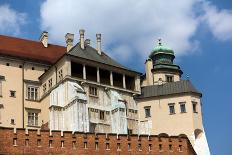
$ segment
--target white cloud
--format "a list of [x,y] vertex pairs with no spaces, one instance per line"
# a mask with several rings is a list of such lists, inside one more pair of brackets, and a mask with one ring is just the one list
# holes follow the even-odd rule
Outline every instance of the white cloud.
[[232,10],[225,10],[227,9],[220,10],[215,6],[208,2],[205,2],[203,7],[205,12],[204,20],[206,21],[209,26],[210,30],[216,38],[222,41],[231,40],[232,40]]
[[216,38],[223,40],[232,39],[232,29],[231,12],[224,10],[220,11],[206,0],[141,0],[137,1],[131,0],[94,0],[45,0],[41,7],[41,29],[49,32],[51,40],[55,42],[64,42],[64,36],[66,32],[76,33],[76,39],[78,39],[78,29],[82,28],[86,29],[86,35],[95,43],[95,33],[101,32],[103,40],[103,48],[111,55],[117,58],[121,56],[120,60],[125,61],[134,61],[129,59],[133,55],[140,57],[140,61],[144,61],[153,47],[157,44],[157,39],[162,37],[163,43],[174,49],[177,56],[187,54],[190,52],[198,51],[200,45],[199,40],[193,39],[195,36],[201,22],[209,24],[210,29]]
[[10,7],[10,6],[6,4],[4,5],[0,5],[0,33],[8,34],[12,34],[16,35],[20,33],[20,27],[24,24],[25,24],[26,15],[25,13],[21,13],[16,11],[11,8]]
[[192,8],[196,1],[197,0],[179,0],[175,1],[171,0],[141,0],[137,1],[131,0],[99,0],[95,1],[89,0],[46,0],[41,7],[41,12],[42,30],[47,30],[50,34],[49,38],[56,42],[63,42],[65,33],[70,32],[77,34],[78,29],[82,28],[86,29],[86,35],[95,41],[95,33],[100,32],[104,35],[101,37],[103,38],[104,48],[112,54],[110,55],[117,56],[121,53],[125,60],[134,53],[142,57],[143,59],[147,57],[152,48],[157,44],[157,39],[162,38],[164,44],[166,44],[174,49],[177,55],[181,55],[194,49],[196,44],[192,43],[191,39],[194,35],[198,24],[198,18],[193,15]]

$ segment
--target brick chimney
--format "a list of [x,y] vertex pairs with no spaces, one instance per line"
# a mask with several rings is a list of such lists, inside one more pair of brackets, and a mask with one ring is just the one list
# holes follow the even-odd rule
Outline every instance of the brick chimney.
[[84,36],[85,30],[81,29],[79,30],[80,38],[80,43],[81,49],[84,49],[85,48],[84,41]]
[[41,35],[39,41],[40,39],[40,43],[41,41],[44,46],[45,47],[47,48],[48,46],[48,32],[44,31],[43,31]]
[[67,53],[73,46],[74,34],[68,33],[65,35],[66,46],[67,48]]
[[101,34],[96,34],[97,43],[97,47],[96,47],[99,55],[101,55]]

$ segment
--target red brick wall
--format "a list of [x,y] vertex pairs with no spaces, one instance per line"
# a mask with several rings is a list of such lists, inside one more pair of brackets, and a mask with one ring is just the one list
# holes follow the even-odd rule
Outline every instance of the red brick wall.
[[[120,135],[118,136],[114,134],[98,134],[74,132],[76,133],[72,134],[72,132],[64,132],[62,137],[62,132],[58,131],[52,131],[51,133],[47,130],[42,131],[32,130],[19,129],[15,130],[11,128],[6,128],[0,127],[0,154],[15,154],[48,155],[59,155],[63,154],[72,155],[80,155],[84,154],[88,155],[109,155],[107,154],[116,155],[141,155],[145,154],[154,155],[196,155],[188,139],[184,137],[177,137],[153,136],[142,135],[138,137],[138,135],[133,135],[129,136],[125,135]],[[110,149],[106,149],[106,145],[108,145]],[[52,143],[50,148],[49,141]],[[128,143],[131,145],[129,150]],[[150,144],[151,150],[148,149]],[[86,148],[84,148],[85,142],[86,144]],[[181,146],[182,151],[179,150]],[[98,146],[96,149],[96,144]]]

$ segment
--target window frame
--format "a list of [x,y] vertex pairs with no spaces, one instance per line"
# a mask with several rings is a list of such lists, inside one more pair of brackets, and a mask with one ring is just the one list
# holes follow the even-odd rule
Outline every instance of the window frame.
[[98,97],[98,88],[93,86],[89,86],[89,96]]
[[39,99],[39,86],[31,85],[27,85],[27,93],[26,91],[27,95],[27,99],[29,100],[38,101]]
[[[168,104],[169,108],[169,114],[172,115],[176,114],[175,109],[175,103],[170,103]],[[173,107],[173,109],[170,108]]]
[[[180,113],[187,113],[186,106],[186,102],[179,102],[180,108]],[[182,106],[184,106],[184,110],[183,112]]]
[[[32,111],[28,111],[27,114],[27,126],[38,126],[39,124],[39,112]],[[33,118],[31,119],[33,120],[29,120],[29,117]]]
[[[144,109],[145,114],[145,118],[147,118],[151,117],[151,106],[145,106]],[[147,113],[148,112],[150,113]]]
[[16,98],[16,91],[14,90],[10,90],[10,97],[12,97]]
[[[166,82],[174,82],[174,76],[172,75],[165,75],[166,79]],[[169,78],[170,78],[170,79],[169,80]]]
[[99,116],[100,121],[101,120],[105,120],[105,111],[101,110],[100,109]]
[[198,113],[197,107],[198,103],[194,101],[192,101],[192,107],[193,113]]

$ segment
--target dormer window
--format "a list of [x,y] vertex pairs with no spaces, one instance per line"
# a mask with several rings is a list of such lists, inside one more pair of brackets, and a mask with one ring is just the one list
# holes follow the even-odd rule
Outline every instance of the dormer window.
[[174,81],[174,77],[170,75],[166,75],[166,82],[173,82]]

